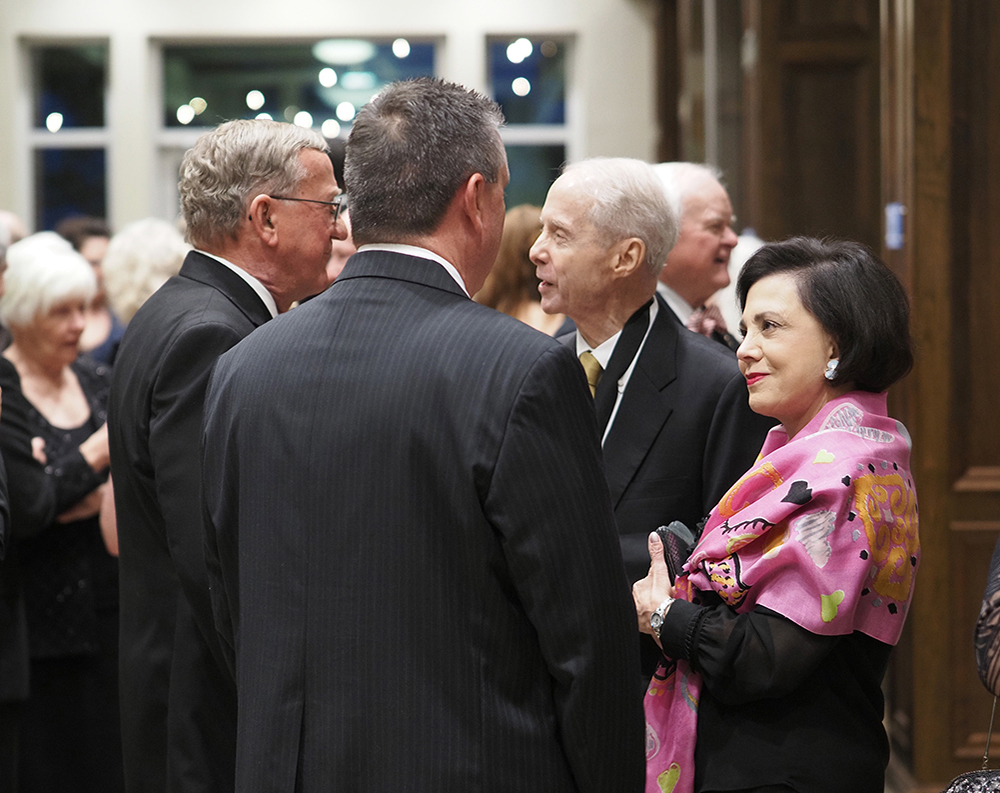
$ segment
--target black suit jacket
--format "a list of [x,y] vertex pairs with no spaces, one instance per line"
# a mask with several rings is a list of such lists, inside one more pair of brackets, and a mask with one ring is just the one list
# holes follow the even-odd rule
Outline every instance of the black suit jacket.
[[213,622],[204,557],[200,485],[199,435],[208,375],[217,357],[271,317],[265,306],[249,285],[225,266],[198,252],[189,253],[178,276],[173,277],[142,306],[128,326],[116,359],[109,416],[110,445],[119,536],[121,611],[121,696],[126,784],[128,791],[232,791],[235,738],[235,689],[231,675],[225,666]]
[[[658,295],[658,312],[624,392],[603,447],[605,466],[628,578],[632,582],[644,577],[649,571],[648,535],[658,527],[677,519],[694,530],[736,480],[752,465],[774,420],[757,415],[749,409],[746,385],[733,353],[716,342],[686,329]],[[642,637],[643,674],[650,676],[662,654],[649,636]],[[575,351],[575,333],[559,338]]]
[[640,791],[643,783],[643,722],[639,700],[630,695],[638,667],[634,608],[627,588],[600,459],[594,418],[580,367],[559,343],[504,315],[470,301],[438,263],[397,253],[371,251],[355,254],[330,290],[263,328],[220,359],[209,390],[204,431],[204,492],[220,579],[212,589],[221,631],[232,636],[239,691],[238,789],[243,793],[269,790],[462,792]]

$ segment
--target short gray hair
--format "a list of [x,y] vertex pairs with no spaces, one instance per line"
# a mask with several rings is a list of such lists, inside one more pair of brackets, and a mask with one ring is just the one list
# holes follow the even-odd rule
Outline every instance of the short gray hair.
[[129,223],[111,238],[102,266],[105,286],[111,307],[122,321],[127,323],[146,299],[170,277],[178,272],[190,247],[173,224],[159,218],[147,218]]
[[433,78],[420,78],[389,84],[358,112],[346,146],[345,181],[350,200],[352,234],[357,245],[379,242],[401,242],[435,231],[460,184],[477,172],[488,182],[496,182],[507,158],[498,131],[505,121],[497,103],[463,86]]
[[54,232],[48,231],[30,235],[9,247],[6,255],[8,267],[5,277],[5,290],[0,302],[0,320],[4,325],[26,327],[38,316],[46,314],[52,307],[71,299],[80,299],[89,303],[96,294],[97,284],[93,269],[86,259],[72,248],[71,244]]
[[325,141],[316,131],[291,124],[264,120],[236,120],[224,123],[201,136],[192,148],[185,153],[180,170],[179,193],[182,213],[187,225],[187,239],[196,246],[221,242],[226,238],[235,239],[252,199],[263,193],[283,194],[294,191],[307,173],[298,156],[304,149],[329,150]]
[[686,202],[689,196],[705,184],[716,183],[722,183],[722,172],[713,165],[685,162],[668,162],[658,164],[653,167],[662,184],[665,193],[679,219],[683,220]]
[[637,236],[646,246],[645,264],[654,275],[659,275],[669,252],[675,243],[679,229],[679,217],[670,204],[652,166],[640,160],[627,158],[593,158],[567,165],[562,172],[566,174],[574,173],[589,177],[582,182],[593,201],[588,215],[604,242],[609,243]]

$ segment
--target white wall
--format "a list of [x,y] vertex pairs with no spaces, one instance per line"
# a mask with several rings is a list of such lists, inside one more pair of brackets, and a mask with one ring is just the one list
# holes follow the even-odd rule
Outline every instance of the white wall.
[[108,124],[112,135],[109,150],[108,212],[114,228],[154,212],[160,187],[156,155],[160,88],[155,42],[201,39],[311,39],[341,35],[434,37],[441,41],[439,75],[481,90],[486,89],[485,48],[487,35],[569,35],[576,40],[571,74],[570,119],[574,134],[568,150],[572,159],[596,155],[653,158],[655,147],[653,0],[350,0],[91,0],[0,0],[0,106],[9,110],[0,117],[0,205],[30,219],[30,161],[26,137],[30,111],[24,43],[86,38],[108,40],[111,54]]

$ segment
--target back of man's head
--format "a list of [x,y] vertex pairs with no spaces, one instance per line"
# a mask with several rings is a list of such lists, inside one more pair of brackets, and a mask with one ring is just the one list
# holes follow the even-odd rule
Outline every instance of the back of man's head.
[[352,235],[357,245],[385,242],[405,242],[432,233],[439,225],[459,186],[477,172],[489,183],[496,182],[506,161],[498,131],[505,121],[497,103],[462,86],[428,77],[390,84],[359,111],[346,146],[345,181],[350,198]]
[[562,173],[573,176],[579,190],[587,192],[592,202],[588,216],[606,246],[633,236],[643,241],[646,250],[645,264],[654,276],[658,275],[678,234],[679,218],[669,203],[656,173],[651,165],[640,160],[627,158],[597,158],[584,160],[567,166]]
[[201,136],[183,158],[179,184],[179,197],[188,241],[197,247],[206,247],[236,239],[250,202],[259,194],[291,194],[306,173],[298,155],[307,148],[327,152],[327,144],[317,132],[296,125],[265,120],[236,120],[225,123]]

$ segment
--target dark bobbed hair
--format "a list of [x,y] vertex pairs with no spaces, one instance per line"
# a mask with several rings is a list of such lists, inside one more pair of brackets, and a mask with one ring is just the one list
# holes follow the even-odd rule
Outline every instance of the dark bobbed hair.
[[478,172],[490,183],[496,182],[507,159],[498,133],[505,120],[497,103],[465,87],[434,78],[419,78],[389,84],[358,112],[346,146],[345,181],[350,200],[352,235],[357,245],[379,242],[403,242],[437,229],[459,185]]
[[909,324],[909,299],[899,279],[870,249],[859,243],[840,240],[796,237],[781,242],[766,244],[747,260],[739,276],[736,288],[738,302],[742,310],[752,285],[772,274],[789,273],[795,278],[801,302],[836,342],[839,350],[839,365],[831,386],[851,384],[857,389],[877,393],[884,391],[908,373],[914,364]]

